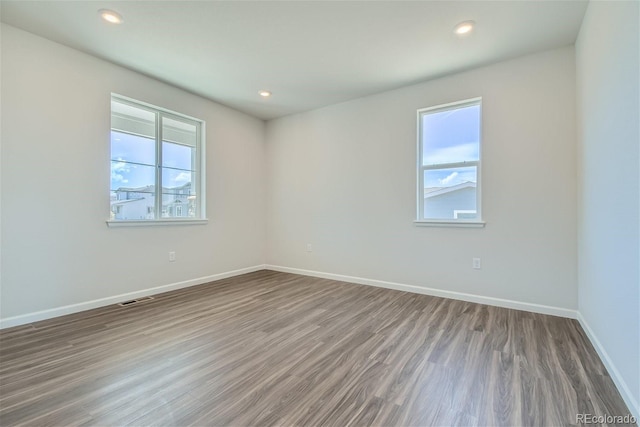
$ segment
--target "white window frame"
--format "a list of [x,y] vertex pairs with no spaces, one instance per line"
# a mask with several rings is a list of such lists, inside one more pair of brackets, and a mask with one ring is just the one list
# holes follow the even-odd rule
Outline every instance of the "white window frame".
[[[206,124],[204,120],[199,119],[154,105],[121,95],[112,92],[110,99],[122,103],[154,113],[156,118],[155,122],[156,132],[155,186],[156,190],[154,219],[126,220],[120,220],[110,219],[106,221],[109,227],[115,227],[167,225],[192,225],[209,223],[206,217],[206,189],[205,185],[206,179],[205,156],[206,138]],[[190,122],[196,126],[196,165],[195,178],[193,183],[196,196],[196,211],[200,214],[194,218],[172,218],[162,217],[162,152],[163,130],[162,122],[163,118]],[[111,134],[111,124],[108,132]]]
[[[484,227],[485,223],[482,219],[481,175],[482,151],[482,97],[478,97],[460,101],[419,109],[417,111],[417,157],[416,161],[417,167],[417,204],[415,225],[424,226],[459,227]],[[428,165],[423,165],[423,141],[422,119],[425,115],[472,106],[477,104],[480,108],[479,135],[479,156],[477,161],[466,161],[451,163],[447,163]],[[470,167],[477,166],[476,196],[477,218],[472,220],[466,219],[424,219],[424,172],[427,170],[447,169],[465,167]]]

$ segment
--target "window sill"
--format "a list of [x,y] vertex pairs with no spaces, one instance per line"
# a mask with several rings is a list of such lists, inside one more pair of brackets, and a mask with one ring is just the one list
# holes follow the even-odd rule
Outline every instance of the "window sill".
[[474,228],[481,228],[485,227],[486,222],[482,221],[459,221],[437,220],[415,220],[413,224],[417,226],[432,227],[451,227]]
[[165,219],[161,220],[106,220],[108,227],[129,227],[152,226],[163,226],[186,225],[203,225],[208,223],[208,219]]

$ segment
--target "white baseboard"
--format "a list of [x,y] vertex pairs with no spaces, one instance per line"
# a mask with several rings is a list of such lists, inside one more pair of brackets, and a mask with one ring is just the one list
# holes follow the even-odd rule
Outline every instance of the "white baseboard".
[[447,298],[483,304],[526,311],[575,319],[578,311],[570,309],[504,299],[444,290],[372,279],[300,269],[266,264],[265,268],[271,270],[348,282],[385,288],[427,295]]
[[[501,307],[557,316],[573,319],[577,319],[592,343],[608,371],[631,413],[636,419],[640,419],[640,409],[629,388],[595,335],[582,315],[576,310],[490,297],[404,284],[357,277],[272,265],[266,264],[265,269],[322,278],[379,287],[453,299],[466,301]],[[625,415],[623,414],[610,414],[614,415]]]
[[150,288],[128,293],[102,298],[94,300],[21,315],[0,319],[0,329],[12,327],[83,311],[101,307],[123,301],[156,294],[206,283],[265,269],[265,265],[254,266],[207,276]]
[[[640,406],[631,392],[626,382],[615,366],[615,365],[591,328],[580,312],[578,312],[577,319],[600,357],[610,376],[613,380],[632,415],[638,420],[640,420]],[[613,415],[625,415],[623,414],[610,414]]]
[[367,285],[415,293],[466,301],[563,317],[577,319],[599,355],[629,409],[636,418],[640,420],[640,407],[606,351],[582,315],[576,310],[504,299],[404,284],[330,273],[267,264],[249,267],[198,278],[94,300],[16,316],[0,319],[0,329],[27,324],[34,322],[105,306],[123,301],[206,283],[265,269],[276,271]]

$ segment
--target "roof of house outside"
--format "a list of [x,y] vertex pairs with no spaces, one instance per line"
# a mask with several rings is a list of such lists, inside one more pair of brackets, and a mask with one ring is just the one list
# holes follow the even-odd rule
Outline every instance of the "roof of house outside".
[[146,199],[141,197],[141,198],[130,199],[122,200],[117,200],[111,201],[110,205],[112,206],[117,205],[122,205],[128,203],[134,202],[142,200],[146,200]]
[[[117,189],[111,191],[120,192],[130,192],[149,193],[153,193],[155,190],[155,185],[149,185],[141,187],[120,187]],[[182,185],[174,187],[162,187],[163,191],[166,190],[178,190],[191,187],[191,182],[188,182]]]
[[424,189],[424,197],[425,199],[453,192],[467,188],[476,188],[477,184],[475,182],[467,181],[460,184],[454,186],[446,187],[429,187]]

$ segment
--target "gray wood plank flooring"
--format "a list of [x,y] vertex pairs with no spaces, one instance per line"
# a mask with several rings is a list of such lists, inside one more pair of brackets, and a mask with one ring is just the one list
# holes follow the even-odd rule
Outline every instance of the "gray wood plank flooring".
[[267,270],[158,295],[154,299],[131,306],[110,306],[0,331],[0,425],[23,425],[136,425],[383,426],[576,425],[578,413],[625,415],[629,412],[608,374],[578,323],[574,320]]

